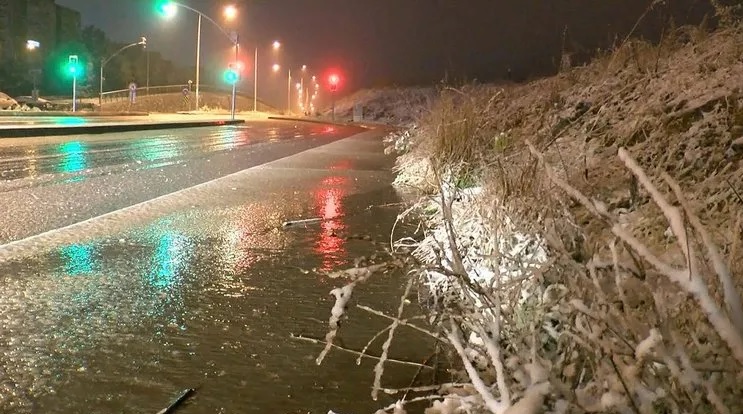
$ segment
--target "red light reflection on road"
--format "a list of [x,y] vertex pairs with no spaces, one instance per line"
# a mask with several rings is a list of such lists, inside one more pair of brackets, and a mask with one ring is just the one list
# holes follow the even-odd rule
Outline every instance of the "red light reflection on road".
[[347,177],[331,176],[324,179],[318,188],[313,191],[313,197],[317,214],[323,220],[320,224],[320,229],[314,250],[322,256],[320,271],[330,271],[342,264],[345,253],[345,240],[338,233],[346,228],[343,218],[345,213],[343,203],[347,190],[346,185],[348,181]]

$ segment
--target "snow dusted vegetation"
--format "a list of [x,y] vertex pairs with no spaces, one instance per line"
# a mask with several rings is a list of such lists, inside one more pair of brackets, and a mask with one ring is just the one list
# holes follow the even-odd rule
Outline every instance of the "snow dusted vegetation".
[[[743,29],[737,24],[709,33],[702,28],[675,28],[659,46],[629,39],[612,54],[581,68],[565,68],[556,76],[522,85],[443,87],[405,115],[401,106],[377,112],[415,121],[386,139],[388,152],[398,154],[396,186],[419,195],[399,218],[418,225],[419,232],[391,241],[392,256],[410,272],[409,286],[417,288],[425,319],[402,318],[406,296],[402,297],[399,315],[387,315],[392,321],[375,374],[374,394],[384,391],[402,398],[379,412],[402,414],[411,402],[426,401],[426,414],[493,413],[501,414],[566,413],[743,413],[743,301],[740,294],[743,283],[743,144],[743,99],[737,89],[743,80],[743,63],[740,59]],[[392,390],[381,386],[382,368],[396,329],[412,327],[445,347],[450,367],[439,383]],[[352,290],[335,290],[337,300],[331,322],[338,322]],[[352,287],[373,275],[374,269],[348,271]],[[369,97],[369,101],[391,103],[402,99]]]
[[362,106],[364,120],[384,124],[407,127],[413,126],[425,113],[436,97],[438,91],[433,87],[413,87],[405,88],[363,89],[336,102],[336,116],[341,119],[352,119],[354,106],[358,104]]

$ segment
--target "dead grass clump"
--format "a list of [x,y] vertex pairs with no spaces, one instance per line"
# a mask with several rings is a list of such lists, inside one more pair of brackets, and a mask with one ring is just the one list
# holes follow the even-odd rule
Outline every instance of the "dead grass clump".
[[[609,58],[555,77],[495,91],[473,88],[443,96],[407,158],[429,160],[438,189],[435,213],[425,215],[423,230],[433,238],[422,274],[436,273],[462,292],[435,309],[433,332],[439,332],[462,365],[456,381],[470,383],[477,396],[474,407],[498,413],[522,403],[534,409],[517,412],[534,412],[545,403],[554,412],[699,412],[734,413],[743,411],[743,306],[740,301],[743,290],[743,171],[743,99],[739,87],[743,84],[742,33],[739,26],[728,26],[710,34],[675,28],[659,46],[627,41]],[[479,171],[473,186],[482,190],[473,196],[456,185],[456,177],[445,173],[453,167]],[[462,396],[443,386],[435,391],[448,403]],[[486,285],[472,277],[485,265],[493,274]],[[547,249],[547,260],[533,261],[535,245]]]
[[463,177],[479,174],[481,165],[486,162],[486,156],[504,145],[494,133],[491,109],[494,98],[488,88],[465,87],[461,89],[449,88],[442,90],[439,98],[427,115],[421,119],[422,131],[429,138],[419,143],[426,147],[417,149],[419,153],[428,154],[435,167],[458,165],[472,166],[461,172]]

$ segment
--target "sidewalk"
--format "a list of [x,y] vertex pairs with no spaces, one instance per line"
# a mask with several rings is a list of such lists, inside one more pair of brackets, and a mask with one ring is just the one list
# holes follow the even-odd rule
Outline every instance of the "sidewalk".
[[0,111],[0,138],[109,133],[133,131],[229,125],[241,124],[249,120],[268,119],[270,114],[246,112],[237,114],[233,121],[228,113],[189,113],[167,114],[125,113],[63,112],[33,112],[17,113]]

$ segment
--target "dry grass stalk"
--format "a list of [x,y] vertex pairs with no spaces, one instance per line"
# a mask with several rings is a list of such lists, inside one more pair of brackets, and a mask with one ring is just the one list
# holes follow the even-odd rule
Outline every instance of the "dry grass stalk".
[[[438,389],[438,395],[412,398],[439,399],[429,413],[445,413],[462,406],[464,394],[473,408],[506,414],[523,405],[538,411],[544,403],[556,412],[743,412],[743,378],[735,375],[743,361],[741,286],[740,230],[743,208],[736,190],[743,187],[743,175],[739,171],[743,156],[733,142],[743,131],[743,97],[731,86],[743,84],[742,31],[736,26],[709,33],[681,28],[669,30],[660,47],[629,41],[603,61],[527,85],[492,88],[468,87],[445,92],[400,158],[401,176],[415,167],[415,183],[431,196],[418,205],[426,240],[391,244],[408,252],[417,246],[418,280],[435,295],[428,308],[430,325],[418,331],[446,342],[460,371],[446,382],[473,383],[467,391]],[[509,250],[518,232],[539,241],[524,248]],[[542,246],[549,246],[549,260],[535,262],[529,253]],[[492,271],[490,284],[478,280],[483,267]],[[399,326],[413,326],[408,320],[384,315]],[[665,182],[672,190],[665,195],[655,183]]]

